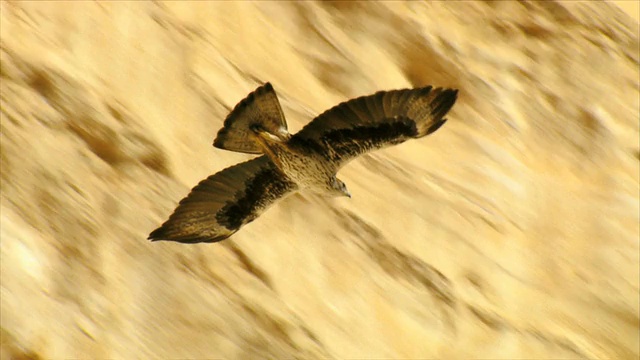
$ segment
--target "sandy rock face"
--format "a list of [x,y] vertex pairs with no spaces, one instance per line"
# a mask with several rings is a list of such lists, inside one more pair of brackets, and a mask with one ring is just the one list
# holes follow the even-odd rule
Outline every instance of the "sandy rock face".
[[[284,2],[233,3],[73,3],[1,2],[1,296],[2,358],[470,358],[637,358],[639,344],[639,87],[638,22],[609,3],[537,2],[332,3]],[[250,156],[213,149],[211,143],[229,109],[264,81],[273,82],[293,133],[325,109],[347,99],[385,89],[432,85],[461,89],[447,124],[434,135],[364,156],[340,171],[354,198],[326,199],[305,192],[285,199],[224,243],[196,245],[148,242],[145,236],[167,218],[177,203],[200,179]]]

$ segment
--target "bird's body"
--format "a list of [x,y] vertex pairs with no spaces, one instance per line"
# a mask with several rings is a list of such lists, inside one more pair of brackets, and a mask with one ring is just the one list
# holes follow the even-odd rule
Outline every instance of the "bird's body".
[[150,240],[168,240],[191,243],[221,241],[234,233],[242,226],[252,221],[277,200],[298,190],[309,190],[333,196],[350,196],[345,184],[335,176],[337,171],[349,161],[366,152],[427,135],[435,131],[446,121],[444,117],[456,100],[457,90],[430,87],[382,92],[357,98],[340,104],[323,113],[294,135],[290,134],[275,92],[270,84],[266,83],[251,93],[230,112],[214,142],[215,147],[240,152],[264,155],[226,169],[202,181],[180,203],[167,222],[150,234]]
[[[300,190],[308,189],[317,193],[329,195],[342,195],[342,192],[336,193],[334,183],[337,182],[335,169],[330,166],[322,152],[315,148],[305,147],[290,141],[291,137],[288,136],[283,139],[273,136],[270,133],[258,131],[258,141],[261,145],[265,153],[270,159],[286,177],[296,184]],[[307,169],[301,172],[300,169]]]

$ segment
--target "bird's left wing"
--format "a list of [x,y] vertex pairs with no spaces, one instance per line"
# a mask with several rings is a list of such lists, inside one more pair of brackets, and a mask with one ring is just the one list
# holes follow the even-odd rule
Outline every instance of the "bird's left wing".
[[164,224],[149,235],[149,240],[168,240],[186,243],[213,242],[224,240],[236,232],[239,228],[255,219],[265,210],[279,199],[297,189],[297,185],[284,176],[265,155],[252,160],[227,168],[205,179],[192,189],[188,196],[181,200],[174,212]]
[[381,91],[369,96],[364,96],[344,102],[328,110],[317,117],[290,139],[290,145],[314,149],[323,154],[336,171],[352,159],[366,152],[387,146],[401,143],[412,138],[419,138],[435,131],[447,120],[443,118],[456,101],[458,91],[453,89],[435,88],[429,87],[389,91]]

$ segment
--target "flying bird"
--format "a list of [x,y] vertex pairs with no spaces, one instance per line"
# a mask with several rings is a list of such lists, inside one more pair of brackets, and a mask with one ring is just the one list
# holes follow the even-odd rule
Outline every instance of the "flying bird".
[[149,235],[149,240],[167,240],[185,243],[216,242],[226,239],[246,224],[254,220],[263,212],[280,199],[297,191],[307,189],[331,196],[351,196],[344,182],[336,178],[337,171],[351,160],[367,152],[431,134],[446,122],[444,117],[456,101],[458,90],[428,87],[379,92],[341,103],[318,116],[297,133],[290,135],[276,92],[269,82],[258,88],[237,104],[227,117],[212,145],[217,148],[261,156],[225,169],[200,182],[180,203],[168,220]]

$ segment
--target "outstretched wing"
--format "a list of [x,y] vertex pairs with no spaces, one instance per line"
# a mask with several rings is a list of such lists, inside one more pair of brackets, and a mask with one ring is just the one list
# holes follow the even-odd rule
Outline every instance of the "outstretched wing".
[[238,103],[225,119],[223,128],[219,131],[213,143],[214,147],[239,152],[258,154],[262,153],[262,149],[257,144],[254,139],[255,134],[251,129],[256,126],[272,134],[277,135],[281,134],[288,135],[287,126],[281,107],[274,89],[269,82],[259,87]]
[[255,219],[265,210],[283,196],[297,189],[297,185],[281,174],[265,155],[257,158],[225,169],[205,179],[192,189],[186,198],[182,199],[174,212],[164,224],[149,235],[149,240],[168,240],[186,243],[209,242],[215,242],[223,240],[235,233],[239,228]]
[[290,141],[290,145],[310,148],[323,153],[336,171],[352,159],[366,152],[387,146],[401,143],[411,138],[419,138],[435,131],[447,120],[443,118],[457,100],[457,90],[438,88],[434,89],[430,86],[422,88],[378,92],[372,95],[361,97],[344,102],[324,112],[292,137]]

